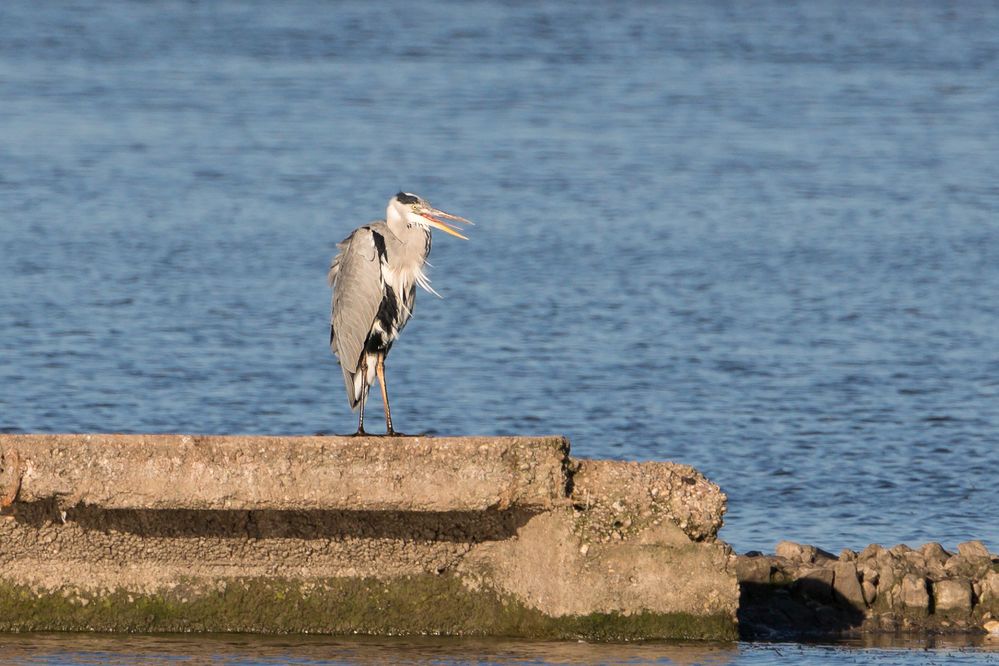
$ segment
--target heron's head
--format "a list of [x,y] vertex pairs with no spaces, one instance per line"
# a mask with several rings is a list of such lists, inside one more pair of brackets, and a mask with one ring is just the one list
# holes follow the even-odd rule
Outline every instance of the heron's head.
[[473,224],[469,220],[437,209],[421,198],[411,193],[400,192],[389,200],[385,219],[389,222],[401,222],[411,226],[419,226],[425,228],[433,227],[451,235],[467,240],[467,237],[459,233],[457,225],[446,223],[444,219],[452,220],[463,224]]

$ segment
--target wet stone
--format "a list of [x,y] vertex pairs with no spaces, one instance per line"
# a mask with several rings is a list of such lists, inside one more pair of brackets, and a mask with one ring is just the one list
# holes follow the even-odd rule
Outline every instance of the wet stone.
[[984,577],[992,567],[992,563],[990,558],[977,556],[967,556],[963,554],[959,554],[948,559],[944,566],[944,572],[947,577],[964,577],[975,579]]
[[935,605],[935,613],[948,614],[970,614],[972,607],[972,591],[971,582],[964,578],[943,580],[933,584],[934,601]]
[[925,614],[929,609],[929,596],[926,578],[912,574],[906,574],[902,579],[900,585],[900,600],[903,606],[910,610]]
[[994,616],[999,617],[999,572],[995,571],[990,571],[980,580],[980,590],[979,597],[982,605],[986,612],[991,612]]
[[863,610],[866,606],[864,594],[859,580],[855,563],[851,561],[839,561],[833,566],[834,576],[833,587],[838,601],[846,603],[856,609]]
[[[836,560],[824,560],[818,548],[782,541],[779,557],[762,557],[769,565],[748,561],[741,565],[740,582],[753,578],[762,582],[765,571],[769,574],[770,584],[751,587],[756,635],[794,634],[798,632],[814,635],[862,632],[904,631],[955,633],[973,632],[999,616],[999,562],[985,558],[975,544],[963,545],[963,553],[951,554],[938,543],[928,543],[914,549],[902,544],[887,550],[875,543],[857,553],[846,548]],[[799,609],[793,614],[789,611],[795,603]],[[756,631],[762,624],[769,633]],[[786,603],[777,602],[787,596]]]

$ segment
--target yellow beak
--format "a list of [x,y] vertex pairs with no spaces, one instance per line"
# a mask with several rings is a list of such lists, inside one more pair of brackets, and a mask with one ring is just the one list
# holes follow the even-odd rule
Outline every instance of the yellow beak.
[[459,227],[448,223],[438,218],[444,218],[467,224],[474,224],[469,220],[440,210],[426,205],[423,209],[418,211],[419,215],[428,221],[430,225],[444,232],[462,239],[467,240],[469,239],[458,231]]

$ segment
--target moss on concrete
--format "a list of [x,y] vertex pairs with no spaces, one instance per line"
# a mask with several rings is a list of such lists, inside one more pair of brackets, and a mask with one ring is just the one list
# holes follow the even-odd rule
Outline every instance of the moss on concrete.
[[97,593],[65,588],[53,591],[39,591],[0,582],[0,631],[35,631],[208,632],[308,633],[394,635],[482,635],[539,638],[584,638],[600,640],[628,640],[662,638],[733,640],[738,638],[734,619],[728,615],[696,616],[680,613],[662,614],[643,612],[630,614],[606,613],[553,618],[489,589],[470,590],[457,577],[429,575],[395,579],[389,582],[358,578],[331,578],[307,583],[261,578],[240,578],[207,586],[187,580],[170,590],[152,594],[138,594],[120,590]]

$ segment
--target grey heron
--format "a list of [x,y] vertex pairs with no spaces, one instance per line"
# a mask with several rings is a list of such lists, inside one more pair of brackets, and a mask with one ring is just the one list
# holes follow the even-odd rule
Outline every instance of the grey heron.
[[396,435],[392,423],[384,369],[385,357],[414,311],[417,284],[436,295],[423,269],[431,249],[431,227],[466,240],[456,226],[443,220],[472,224],[469,220],[437,209],[421,198],[411,193],[400,192],[389,200],[385,219],[359,227],[337,245],[339,251],[332,261],[328,276],[332,294],[330,346],[341,366],[349,404],[352,410],[359,408],[357,435],[364,435],[364,409],[369,388],[377,377],[381,387],[387,435]]

